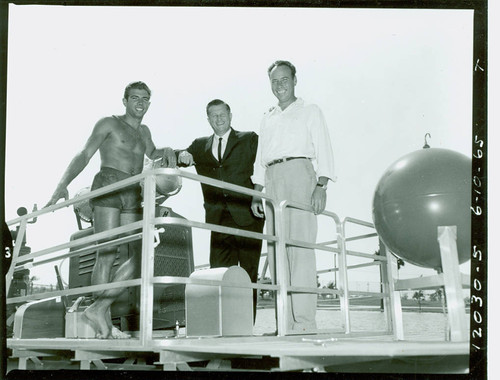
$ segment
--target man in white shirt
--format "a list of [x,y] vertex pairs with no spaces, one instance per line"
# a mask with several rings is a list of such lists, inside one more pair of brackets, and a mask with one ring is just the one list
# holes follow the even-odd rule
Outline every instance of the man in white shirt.
[[[287,200],[311,206],[314,213],[291,208],[287,209],[289,220],[287,233],[291,239],[316,243],[317,227],[316,215],[321,213],[325,210],[327,196],[326,192],[328,180],[335,181],[333,154],[329,133],[324,117],[319,107],[294,96],[297,80],[295,67],[289,61],[276,61],[269,67],[268,72],[272,91],[278,100],[278,105],[272,108],[265,114],[261,123],[259,143],[253,176],[254,188],[259,191],[266,189],[266,193],[278,201]],[[314,250],[300,247],[287,247],[286,259],[288,264],[285,270],[290,286],[317,288],[316,263]],[[288,299],[288,332],[303,333],[314,332],[317,294],[291,293]],[[256,198],[252,203],[252,211],[256,217],[264,217],[264,210],[261,200]],[[270,254],[268,258],[272,277],[275,270],[274,258]]]

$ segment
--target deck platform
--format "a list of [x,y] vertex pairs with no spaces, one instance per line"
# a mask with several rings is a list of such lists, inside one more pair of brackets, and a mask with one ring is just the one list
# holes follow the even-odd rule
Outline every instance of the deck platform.
[[[378,368],[376,363],[391,362],[391,366],[381,367],[386,370],[402,372],[406,363],[407,371],[414,372],[418,366],[417,372],[439,372],[439,365],[443,365],[443,373],[466,373],[468,369],[469,347],[468,342],[404,341],[396,341],[389,335],[366,336],[368,335],[323,334],[286,336],[209,337],[205,338],[165,337],[156,337],[146,346],[141,345],[139,339],[113,340],[56,338],[48,339],[7,339],[7,346],[13,350],[12,358],[19,358],[19,369],[26,369],[28,359],[37,365],[43,366],[43,358],[61,356],[62,351],[74,361],[80,362],[80,369],[112,369],[104,362],[109,359],[122,359],[121,369],[154,370],[236,370],[232,362],[241,370],[287,371],[323,370],[335,371],[337,367],[345,371],[346,366],[352,371],[365,371],[370,372],[370,368]],[[151,362],[146,366],[146,358]],[[394,365],[398,360],[401,365]]]
[[[149,171],[108,186],[9,221],[8,225],[18,229],[10,270],[6,275],[7,295],[15,272],[54,261],[98,250],[111,245],[119,246],[133,240],[142,240],[141,277],[104,284],[77,287],[41,293],[8,297],[7,304],[33,306],[31,316],[18,310],[14,319],[14,337],[7,340],[11,366],[21,369],[64,368],[91,369],[213,371],[293,371],[381,373],[467,373],[469,369],[470,338],[462,289],[470,280],[464,282],[460,272],[456,242],[456,226],[439,226],[438,231],[443,267],[441,273],[432,278],[423,278],[399,280],[396,256],[390,252],[377,235],[373,223],[348,217],[342,220],[332,211],[321,213],[331,232],[330,240],[314,243],[294,240],[286,237],[287,208],[295,208],[312,213],[311,205],[275,200],[264,193],[176,169],[161,168]],[[155,274],[155,249],[161,241],[161,231],[169,225],[186,227],[262,240],[268,248],[265,258],[274,257],[276,270],[272,283],[251,283],[240,281]],[[212,331],[196,334],[210,337],[192,338],[183,327],[175,337],[173,330],[154,330],[155,288],[173,285],[198,286],[218,292],[203,292],[221,295],[224,288],[257,289],[274,295],[267,323],[260,323],[266,330],[255,333],[259,314],[254,321],[254,331],[236,330],[246,336],[229,336],[220,329],[215,338]],[[272,234],[265,234],[167,216],[156,216],[156,176],[171,175],[251,196],[261,197],[274,210],[273,218],[266,221],[274,226]],[[28,225],[43,215],[140,181],[144,182],[143,220],[58,244],[21,256],[22,242]],[[62,338],[65,334],[64,312],[69,313],[68,305],[50,306],[42,311],[34,309],[53,299],[94,293],[109,289],[138,287],[140,317],[137,332],[130,339],[112,340]],[[416,338],[405,336],[400,290],[442,288],[446,301],[447,325],[439,341],[433,340],[419,330]],[[332,265],[317,273],[332,273],[335,285],[334,289],[290,285],[285,269],[288,245],[308,248],[330,256]],[[309,293],[338,299],[338,313],[327,320],[320,320],[320,311],[316,316],[318,329],[309,335],[287,335],[288,295],[293,293]],[[360,296],[372,298],[382,310],[382,317],[366,331],[355,324],[356,301]],[[372,269],[379,280],[374,291],[358,291],[349,286],[348,273],[361,268]],[[199,311],[186,299],[186,316],[195,309],[201,325],[207,321],[223,321],[220,317],[241,306],[230,303],[208,315],[203,307]],[[55,328],[48,336],[48,324],[41,324],[42,314]],[[228,300],[222,297],[216,300],[220,306]],[[279,334],[272,336],[264,335],[269,329]],[[185,326],[194,326],[187,316]],[[265,279],[267,264],[260,278]],[[49,315],[47,310],[57,312],[55,316]],[[251,322],[251,307],[247,314]]]

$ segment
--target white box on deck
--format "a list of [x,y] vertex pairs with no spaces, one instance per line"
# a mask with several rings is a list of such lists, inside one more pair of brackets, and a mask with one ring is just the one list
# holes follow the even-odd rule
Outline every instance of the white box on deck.
[[[235,286],[223,286],[187,284],[185,292],[186,312],[186,337],[212,336],[247,336],[253,334],[253,290],[249,288],[243,288]],[[226,281],[239,284],[250,284],[251,280],[245,270],[238,266],[232,266],[228,268],[216,268],[197,271],[191,274],[190,279],[194,279],[218,281]]]

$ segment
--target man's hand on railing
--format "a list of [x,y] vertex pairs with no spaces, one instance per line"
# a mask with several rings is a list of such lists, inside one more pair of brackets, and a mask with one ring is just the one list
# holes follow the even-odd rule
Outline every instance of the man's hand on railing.
[[63,189],[57,188],[55,192],[53,194],[51,198],[48,202],[44,207],[45,208],[53,205],[56,204],[59,199],[63,198],[66,200],[70,199],[69,198],[69,193],[67,189],[68,188],[61,188]]
[[178,163],[181,164],[183,165],[181,166],[191,166],[195,164],[193,156],[187,151],[183,151],[179,153],[178,159]]
[[263,204],[261,199],[257,197],[254,197],[252,198],[251,209],[254,216],[260,218],[264,218],[264,209]]
[[174,168],[177,166],[177,159],[175,153],[175,151],[171,148],[167,147],[163,149],[163,155],[161,163],[161,167]]

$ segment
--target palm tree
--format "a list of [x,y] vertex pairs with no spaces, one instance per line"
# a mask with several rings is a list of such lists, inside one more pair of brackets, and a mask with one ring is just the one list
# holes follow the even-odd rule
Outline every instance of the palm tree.
[[430,294],[430,299],[434,301],[441,301],[441,300],[443,296],[443,292],[442,288],[438,288],[434,293]]
[[422,290],[421,289],[417,291],[416,291],[413,296],[412,298],[416,300],[417,300],[419,307],[419,313],[421,310],[421,303],[425,298],[425,297]]

